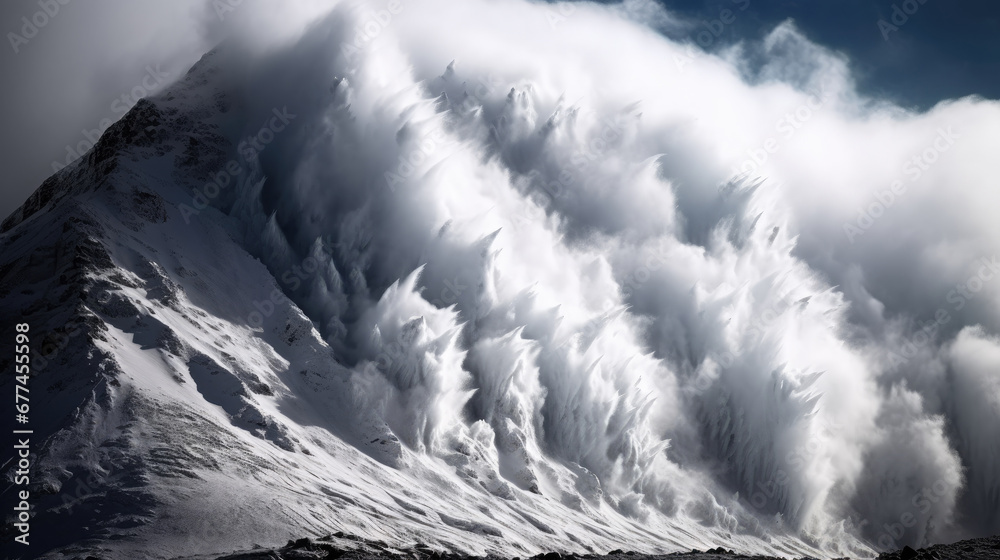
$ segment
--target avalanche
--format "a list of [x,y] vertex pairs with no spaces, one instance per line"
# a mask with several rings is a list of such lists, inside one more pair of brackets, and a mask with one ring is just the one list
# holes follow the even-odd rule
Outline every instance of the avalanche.
[[[993,102],[963,99],[919,115],[857,97],[845,62],[782,24],[765,40],[766,65],[751,75],[735,51],[725,59],[701,53],[680,71],[672,61],[687,49],[625,18],[636,5],[573,4],[553,25],[551,7],[525,2],[416,0],[379,5],[339,2],[319,18],[284,15],[285,35],[252,24],[259,8],[245,7],[246,30],[204,57],[176,84],[128,112],[81,161],[53,175],[1,228],[3,316],[27,316],[38,331],[77,331],[35,383],[51,411],[38,483],[52,497],[39,505],[38,521],[68,527],[46,552],[90,550],[121,558],[224,552],[339,529],[401,547],[417,540],[452,550],[522,556],[544,550],[605,551],[623,546],[647,552],[722,546],[756,553],[865,556],[874,550],[1000,530],[997,286],[983,286],[981,310],[958,310],[902,368],[889,359],[929,315],[914,294],[887,292],[883,284],[945,291],[963,279],[973,243],[996,243],[989,222],[969,223],[966,248],[943,267],[929,267],[919,256],[950,247],[889,242],[883,227],[903,227],[892,212],[951,204],[925,194],[957,179],[979,186],[988,160],[955,148],[926,173],[933,186],[900,199],[855,245],[841,234],[854,207],[893,174],[892,162],[950,121],[964,136],[995,139],[1000,113]],[[815,109],[751,176],[727,176],[797,106]],[[83,478],[106,482],[67,506],[58,499]],[[892,284],[893,261],[909,265],[922,280]]]

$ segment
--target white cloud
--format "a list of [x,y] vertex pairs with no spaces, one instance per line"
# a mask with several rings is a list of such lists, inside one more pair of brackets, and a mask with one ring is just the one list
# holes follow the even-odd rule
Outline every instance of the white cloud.
[[[269,99],[291,95],[312,126],[297,161],[265,162],[279,224],[294,250],[304,253],[318,236],[345,246],[336,267],[362,273],[372,303],[389,284],[423,264],[422,297],[442,307],[454,304],[463,324],[463,347],[515,353],[533,377],[517,390],[526,403],[536,402],[541,452],[587,467],[630,515],[645,515],[646,507],[720,523],[779,512],[792,528],[835,547],[840,519],[849,518],[872,544],[912,506],[909,490],[937,482],[942,495],[932,510],[918,512],[922,529],[889,536],[892,545],[943,538],[959,530],[950,520],[976,518],[998,503],[972,500],[993,478],[960,474],[997,471],[996,444],[978,438],[974,454],[962,450],[970,423],[956,416],[955,399],[992,415],[989,405],[965,397],[957,379],[926,374],[938,351],[964,324],[996,329],[998,283],[982,281],[961,310],[948,297],[955,284],[968,282],[978,259],[998,252],[988,147],[997,143],[997,103],[971,98],[943,104],[922,115],[857,95],[846,58],[805,39],[788,21],[757,45],[742,45],[718,57],[695,52],[627,19],[651,6],[545,5],[521,2],[414,0],[381,21],[377,4],[360,11],[339,7],[298,45],[274,56],[290,79],[275,84],[264,71],[248,86]],[[476,366],[470,383],[494,394],[499,370]],[[950,318],[913,347],[911,339],[942,308]],[[530,341],[535,350],[488,342],[514,333]],[[706,472],[714,472],[716,498],[704,501]],[[952,362],[962,363],[968,344],[949,345]],[[327,90],[340,77],[333,96],[301,96],[294,91]],[[452,414],[460,421],[466,412],[456,400]],[[419,148],[432,137],[442,148]],[[664,460],[658,442],[672,442]],[[740,491],[740,503],[722,496]],[[899,364],[899,351],[915,352]],[[304,221],[303,208],[318,209]]]
[[[647,3],[550,5],[516,0],[405,0],[338,5],[320,18],[321,3],[247,4],[232,15],[239,34],[226,48],[235,60],[246,57],[238,80],[248,128],[259,125],[259,113],[286,104],[307,127],[276,139],[262,165],[269,178],[255,224],[276,213],[261,251],[277,271],[281,260],[309,255],[318,239],[337,249],[327,274],[292,294],[361,375],[381,375],[387,383],[365,385],[396,404],[389,425],[401,430],[416,417],[421,424],[401,439],[433,453],[439,435],[469,429],[474,416],[504,405],[504,421],[482,418],[529,450],[509,474],[524,486],[540,480],[539,454],[587,469],[627,515],[673,514],[749,533],[755,520],[781,514],[787,526],[834,551],[851,550],[840,521],[850,516],[858,534],[874,544],[914,506],[922,528],[888,536],[893,544],[1000,530],[995,475],[1000,469],[995,431],[996,403],[981,394],[996,384],[995,352],[1000,278],[979,260],[1000,254],[992,153],[1000,133],[998,103],[974,98],[946,102],[921,115],[856,94],[846,58],[811,42],[786,21],[758,45],[742,45],[717,56],[696,52],[628,19],[655,15],[654,27],[683,25]],[[424,375],[413,377],[379,365],[373,325],[391,339],[418,315],[426,320],[405,352]],[[926,486],[941,492],[932,509],[913,505],[912,496]],[[388,288],[423,265],[417,289]],[[919,329],[942,309],[949,319],[921,338]],[[476,387],[491,400],[465,402]],[[460,372],[460,351],[474,355]]]

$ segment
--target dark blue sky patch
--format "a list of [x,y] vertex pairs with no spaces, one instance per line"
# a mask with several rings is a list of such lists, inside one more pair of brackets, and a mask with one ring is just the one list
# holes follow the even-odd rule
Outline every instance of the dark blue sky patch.
[[[668,32],[672,39],[688,40],[710,51],[716,51],[739,41],[759,41],[778,24],[790,17],[805,35],[817,43],[845,54],[862,93],[894,101],[908,108],[927,109],[942,100],[973,95],[1000,100],[1000,3],[986,0],[894,0],[654,0],[670,11],[697,24],[686,36]],[[725,9],[734,14],[720,31],[718,23]],[[712,40],[708,41],[705,31],[712,33]]]

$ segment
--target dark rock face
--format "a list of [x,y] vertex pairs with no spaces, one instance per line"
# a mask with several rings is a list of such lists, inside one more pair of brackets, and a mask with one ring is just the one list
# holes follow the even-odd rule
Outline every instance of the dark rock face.
[[[435,550],[422,544],[400,549],[391,549],[380,543],[337,532],[328,536],[316,539],[304,538],[291,541],[283,548],[271,550],[261,549],[220,557],[216,560],[265,560],[319,559],[372,560],[378,559],[395,560],[407,559],[420,560],[500,560],[496,556],[474,557]],[[989,560],[1000,559],[1000,536],[964,541],[946,545],[936,545],[916,550],[908,546],[900,550],[881,554],[876,560]],[[678,552],[665,555],[649,555],[617,549],[603,555],[562,554],[554,551],[533,556],[530,560],[640,560],[783,560],[775,557],[745,555],[720,547],[702,551]],[[816,560],[808,557],[798,560]],[[852,560],[844,558],[831,560]]]
[[938,544],[915,550],[908,546],[900,550],[879,555],[877,560],[987,560],[1000,559],[1000,535],[991,537],[970,540],[944,545]]

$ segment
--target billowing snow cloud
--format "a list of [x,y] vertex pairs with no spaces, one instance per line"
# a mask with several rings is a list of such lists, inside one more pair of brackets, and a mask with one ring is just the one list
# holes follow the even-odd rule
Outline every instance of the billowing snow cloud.
[[[628,516],[683,516],[733,531],[754,532],[761,522],[782,524],[814,543],[850,542],[852,534],[879,548],[1000,531],[1000,341],[1000,226],[991,152],[1000,140],[1000,104],[976,98],[948,101],[921,115],[855,93],[847,59],[805,39],[790,22],[775,28],[761,44],[738,45],[717,57],[666,39],[655,30],[686,26],[648,1],[609,6],[478,0],[380,0],[337,3],[328,14],[314,3],[280,12],[249,3],[238,11],[243,31],[214,55],[233,75],[248,125],[234,137],[254,136],[280,106],[300,123],[294,132],[271,135],[253,179],[212,202],[242,220],[249,243],[353,371],[356,394],[399,437],[405,452],[438,453],[464,432],[493,450],[508,483],[559,497],[555,464],[583,474],[576,490],[590,500],[606,497]],[[306,280],[287,272],[316,255]]]

